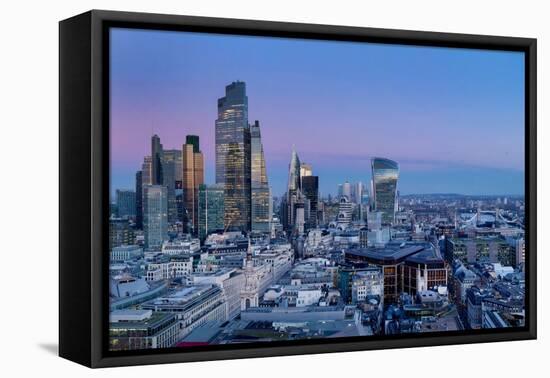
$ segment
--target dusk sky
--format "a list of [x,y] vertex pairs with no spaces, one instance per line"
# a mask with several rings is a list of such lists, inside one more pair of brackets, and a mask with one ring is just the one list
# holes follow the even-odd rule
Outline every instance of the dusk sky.
[[135,172],[140,169],[144,155],[150,155],[150,136],[157,133],[166,149],[181,148],[187,134],[198,134],[205,159],[205,180],[213,184],[215,175],[214,132],[218,98],[224,96],[225,85],[237,80],[246,81],[249,104],[249,122],[260,121],[267,171],[274,196],[281,195],[286,188],[289,163],[293,144],[302,162],[312,164],[314,174],[318,175],[321,195],[336,194],[338,183],[370,180],[370,157],[377,156],[389,158],[400,163],[399,189],[401,193],[524,194],[524,53],[324,41],[123,29],[112,29],[111,37],[111,188],[135,189]]

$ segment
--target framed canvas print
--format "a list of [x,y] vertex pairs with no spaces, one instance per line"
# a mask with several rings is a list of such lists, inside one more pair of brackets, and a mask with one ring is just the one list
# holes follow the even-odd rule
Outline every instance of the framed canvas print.
[[92,11],[60,22],[60,356],[91,367],[99,367],[530,339],[536,337],[536,42],[532,39],[102,11]]

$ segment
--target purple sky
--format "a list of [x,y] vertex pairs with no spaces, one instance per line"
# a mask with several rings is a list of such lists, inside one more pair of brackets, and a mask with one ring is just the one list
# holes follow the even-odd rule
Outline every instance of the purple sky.
[[336,193],[338,183],[370,180],[370,156],[382,156],[398,161],[401,167],[399,190],[404,193],[523,194],[524,176],[524,60],[523,53],[304,40],[120,29],[111,31],[111,140],[112,188],[134,188],[134,174],[149,151],[152,132],[158,134],[165,148],[180,148],[187,134],[199,134],[206,162],[206,181],[214,182],[214,126],[217,98],[224,96],[224,86],[235,80],[246,81],[249,101],[249,122],[260,121],[269,179],[275,195],[281,194],[287,183],[287,169],[293,143],[302,161],[312,164],[315,175],[319,175],[321,194]]

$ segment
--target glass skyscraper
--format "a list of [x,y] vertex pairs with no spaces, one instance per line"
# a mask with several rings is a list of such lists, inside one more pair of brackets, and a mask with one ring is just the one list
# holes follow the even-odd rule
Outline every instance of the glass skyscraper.
[[301,176],[300,171],[301,167],[301,163],[297,153],[293,147],[289,168],[288,189],[289,196],[295,195],[301,191]]
[[236,81],[225,87],[225,97],[218,98],[218,117],[215,124],[216,160],[216,183],[224,185],[224,200],[225,210],[224,219],[225,227],[231,230],[237,230],[247,231],[251,229],[251,143],[250,128],[248,122],[248,100],[246,94],[246,86],[244,82]]
[[271,191],[269,187],[268,182],[264,153],[261,139],[260,126],[258,120],[250,127],[251,139],[251,211],[252,231],[269,232],[271,227],[272,205]]
[[155,185],[147,185],[143,187],[143,195],[144,197],[143,206],[145,248],[160,248],[163,242],[168,239],[168,228],[167,189],[165,186]]
[[198,235],[201,240],[205,239],[209,233],[224,229],[224,186],[219,184],[211,185],[207,185],[203,184],[199,186],[198,195]]
[[162,159],[163,161],[163,147],[160,141],[160,138],[156,134],[151,137],[151,156],[152,160],[151,171],[151,180],[153,185],[163,185]]
[[399,174],[399,166],[397,162],[383,158],[373,158],[371,161],[372,175],[372,203],[373,211],[380,212],[382,215],[382,223],[387,225],[394,223],[395,215],[397,208],[397,185]]
[[162,165],[163,179],[163,186],[166,186],[167,190],[168,210],[168,222],[172,224],[175,223],[178,218],[176,201],[175,186],[176,181],[181,180],[182,172],[182,151],[174,149],[175,150],[164,150],[163,153]]
[[199,136],[187,136],[186,143],[182,147],[182,175],[183,197],[183,204],[186,210],[189,224],[192,228],[192,232],[196,235],[198,226],[197,211],[198,213],[198,196],[199,186],[204,183],[204,158],[199,146]]
[[301,162],[295,149],[293,147],[289,168],[288,185],[286,203],[287,208],[286,215],[287,219],[283,224],[288,232],[295,234],[303,234],[305,223],[305,200],[302,191]]
[[135,179],[135,189],[136,199],[135,203],[136,211],[136,229],[142,229],[143,225],[143,205],[142,188],[143,172],[140,170],[136,172]]
[[309,229],[318,227],[318,220],[319,184],[319,180],[318,176],[308,175],[310,176],[302,176],[302,190],[305,197],[309,203],[309,210],[308,214],[306,218],[306,227]]
[[136,192],[129,190],[124,190],[116,189],[116,203],[118,211],[118,216],[122,218],[134,218],[136,214]]

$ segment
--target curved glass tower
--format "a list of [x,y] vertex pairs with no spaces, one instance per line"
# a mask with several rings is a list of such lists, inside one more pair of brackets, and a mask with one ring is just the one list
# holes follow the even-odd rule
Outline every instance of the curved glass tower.
[[251,219],[253,231],[269,232],[271,228],[271,223],[272,205],[271,192],[268,183],[264,153],[261,138],[260,125],[258,120],[250,126],[251,142]]
[[376,157],[371,159],[372,177],[372,203],[373,211],[377,212],[381,212],[381,220],[383,224],[390,224],[394,223],[395,213],[397,209],[397,185],[399,174],[399,166],[397,162],[384,158],[378,158]]

